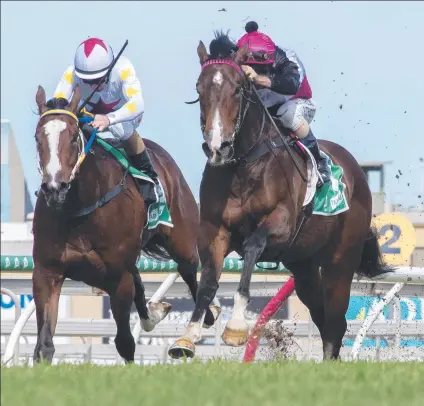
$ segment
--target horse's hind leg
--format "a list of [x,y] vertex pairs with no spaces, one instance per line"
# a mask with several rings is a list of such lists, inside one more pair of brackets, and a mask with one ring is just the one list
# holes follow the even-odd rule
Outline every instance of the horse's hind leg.
[[57,322],[59,300],[61,289],[64,279],[63,273],[58,270],[52,269],[48,269],[36,264],[34,268],[33,277],[33,296],[36,307],[37,329],[37,341],[34,352],[34,362],[40,362],[41,358],[51,364],[54,355],[55,349],[53,342],[53,338]]
[[300,300],[309,310],[312,319],[322,335],[325,320],[324,301],[321,276],[319,270],[319,266],[311,259],[309,259],[304,261],[286,265],[288,269],[292,272],[294,276],[296,293]]
[[347,324],[345,316],[349,304],[351,284],[356,267],[352,266],[355,262],[351,261],[346,258],[341,263],[335,264],[330,264],[325,266],[322,271],[325,315],[325,321],[322,333],[324,360],[333,359],[338,359],[343,338],[347,328]]
[[134,301],[136,308],[140,318],[140,322],[143,330],[148,332],[153,330],[156,325],[162,320],[164,319],[171,309],[171,305],[165,302],[151,303],[147,304],[144,287],[138,270],[135,266],[132,272],[135,289]]
[[119,354],[125,361],[127,363],[134,361],[135,343],[130,326],[130,313],[135,294],[134,282],[131,273],[124,271],[121,276],[120,280],[111,288],[107,289],[110,297],[111,310],[117,326],[117,333],[115,339],[116,348]]

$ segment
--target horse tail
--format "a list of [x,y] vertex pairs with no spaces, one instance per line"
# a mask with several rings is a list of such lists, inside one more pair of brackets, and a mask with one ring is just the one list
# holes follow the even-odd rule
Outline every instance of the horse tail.
[[385,273],[392,272],[394,268],[385,263],[382,257],[381,251],[378,242],[378,238],[379,238],[377,229],[373,226],[369,229],[367,237],[365,241],[362,254],[361,261],[357,274],[361,276],[372,278]]
[[173,259],[169,253],[165,247],[164,249],[164,241],[162,237],[158,234],[153,236],[142,249],[143,254],[146,256],[159,261],[167,261]]

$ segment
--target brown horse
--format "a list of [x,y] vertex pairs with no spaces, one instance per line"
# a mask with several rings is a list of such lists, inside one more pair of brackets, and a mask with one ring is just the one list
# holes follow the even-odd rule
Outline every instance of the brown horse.
[[228,345],[239,346],[245,344],[248,338],[248,326],[243,315],[249,301],[249,288],[254,265],[259,261],[282,262],[294,276],[297,295],[309,309],[313,320],[320,332],[323,344],[324,359],[338,359],[346,326],[345,314],[349,303],[351,283],[355,272],[371,277],[390,270],[382,261],[375,231],[371,230],[371,194],[363,171],[352,155],[341,146],[328,141],[321,141],[319,145],[335,164],[343,168],[349,210],[334,216],[303,214],[302,207],[305,199],[307,166],[305,156],[286,133],[282,139],[255,92],[252,84],[242,72],[240,67],[247,58],[247,47],[236,50],[226,35],[218,34],[210,46],[211,56],[201,41],[197,50],[202,70],[197,82],[200,104],[201,124],[204,140],[203,148],[208,158],[200,187],[200,208],[199,251],[202,269],[195,309],[185,335],[179,338],[168,351],[175,358],[184,355],[193,356],[196,342],[201,338],[201,319],[217,291],[224,257],[234,250],[245,259],[238,289],[234,297],[234,310],[222,336]]
[[[63,99],[53,99],[47,103],[44,89],[39,87],[36,97],[40,117],[35,134],[42,181],[36,204],[33,225],[34,240],[33,255],[34,259],[33,292],[36,309],[38,334],[33,361],[39,361],[41,357],[51,363],[54,353],[53,337],[57,321],[58,303],[62,285],[66,278],[77,280],[104,291],[110,296],[112,313],[117,325],[117,334],[115,340],[117,351],[126,362],[134,361],[135,343],[130,328],[130,309],[134,301],[144,331],[149,331],[169,313],[171,306],[165,302],[146,303],[144,288],[135,263],[141,251],[160,258],[172,258],[178,263],[178,271],[187,284],[194,299],[197,291],[197,270],[199,263],[197,248],[197,231],[199,220],[197,204],[177,164],[163,148],[151,141],[145,140],[154,165],[163,186],[173,223],[173,228],[160,225],[147,236],[145,203],[134,180],[109,153],[95,143],[72,181],[71,174],[84,145],[85,136],[80,129],[76,115],[81,94],[77,88],[70,103]],[[212,308],[215,313],[208,309],[205,321],[206,326],[214,324],[218,309]]]

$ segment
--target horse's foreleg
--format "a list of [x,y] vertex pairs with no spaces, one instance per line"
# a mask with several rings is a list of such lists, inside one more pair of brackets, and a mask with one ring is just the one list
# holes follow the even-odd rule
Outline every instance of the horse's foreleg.
[[[198,286],[197,277],[196,279],[197,271],[197,265],[193,264],[193,263],[183,259],[180,259],[177,261],[178,265],[178,271],[182,278],[189,288],[191,294],[195,304],[197,299]],[[215,322],[219,316],[221,310],[219,307],[212,305],[208,306],[210,307],[206,307],[206,311],[203,323],[203,327],[208,328],[212,326]]]
[[54,355],[55,349],[53,342],[53,338],[57,322],[59,300],[61,289],[64,279],[63,273],[59,270],[55,269],[48,269],[36,264],[34,268],[33,277],[33,296],[36,307],[37,329],[37,341],[34,352],[34,362],[38,363],[42,360],[51,363]]
[[169,355],[174,358],[180,358],[184,356],[193,357],[195,352],[195,345],[201,338],[201,332],[202,324],[206,311],[214,298],[219,286],[218,281],[221,275],[224,258],[227,253],[229,246],[229,235],[228,231],[222,228],[218,229],[214,226],[207,224],[203,224],[200,231],[199,253],[202,265],[202,269],[199,286],[197,291],[195,307],[190,322],[184,335],[176,340],[169,350]]
[[143,330],[148,332],[152,331],[157,324],[166,317],[166,316],[170,311],[172,306],[168,303],[164,302],[152,303],[147,304],[145,296],[145,290],[138,270],[135,266],[132,273],[135,289],[135,294],[134,301],[138,314],[139,314],[141,326]]
[[125,361],[127,363],[134,361],[135,343],[130,326],[130,313],[135,294],[135,289],[134,287],[133,276],[130,272],[124,271],[121,276],[120,280],[107,290],[109,291],[110,297],[111,310],[117,326],[117,333],[115,339],[116,348],[119,354]]
[[[178,265],[178,271],[182,278],[189,288],[190,292],[195,304],[196,302],[198,286],[197,277],[197,270],[200,262],[198,254],[197,240],[192,234],[194,230],[189,230],[187,224],[183,221],[178,228],[177,224],[178,218],[175,224],[175,228],[171,231],[169,239],[167,239],[167,244],[166,248],[174,260]],[[219,316],[221,309],[213,305],[206,309],[206,311],[203,326],[207,328],[211,327]]]
[[233,346],[240,346],[245,344],[248,340],[249,330],[244,314],[250,300],[250,284],[253,271],[256,263],[266,246],[268,231],[265,227],[261,227],[245,241],[243,246],[244,258],[244,264],[238,289],[234,297],[234,306],[231,318],[227,323],[223,335],[223,339],[226,344]]

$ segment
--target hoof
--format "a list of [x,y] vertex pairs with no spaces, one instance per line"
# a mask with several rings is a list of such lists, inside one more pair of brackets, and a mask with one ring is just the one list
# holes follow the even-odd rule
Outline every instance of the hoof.
[[141,319],[141,324],[144,331],[148,332],[152,331],[157,324],[165,318],[172,309],[172,305],[166,302],[159,302],[157,303],[148,303],[148,309],[149,319],[147,320]]
[[249,336],[249,332],[247,323],[245,327],[235,328],[228,327],[228,324],[224,330],[222,337],[223,341],[228,345],[235,347],[239,347],[245,345],[248,340]]
[[162,316],[161,320],[171,311],[172,307],[171,303],[165,302],[151,302],[153,303],[148,303],[148,308],[150,313],[154,313],[159,315],[161,318]]
[[[213,315],[214,319],[214,324],[218,318],[219,317],[221,312],[221,308],[217,306],[213,305],[209,307]],[[207,329],[211,327],[212,327],[212,325],[208,325],[205,323],[203,323],[203,327]]]
[[168,353],[169,356],[174,359],[179,359],[184,357],[189,358],[193,358],[195,354],[195,345],[190,338],[186,337],[182,337],[182,338],[177,339],[173,345],[169,348]]

